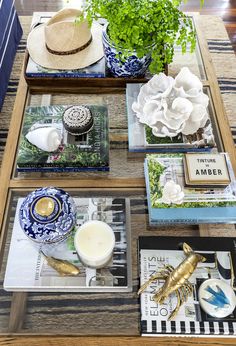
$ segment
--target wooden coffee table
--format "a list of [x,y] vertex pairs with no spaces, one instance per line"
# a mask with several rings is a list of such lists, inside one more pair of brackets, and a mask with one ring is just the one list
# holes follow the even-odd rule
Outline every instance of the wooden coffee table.
[[[0,330],[3,344],[18,345],[25,343],[46,345],[52,342],[56,345],[96,344],[109,345],[127,344],[131,345],[148,344],[166,345],[171,341],[172,345],[206,344],[213,345],[234,344],[236,339],[230,338],[221,339],[216,337],[206,338],[141,338],[139,329],[140,319],[140,306],[136,294],[139,284],[137,241],[139,235],[174,236],[208,236],[236,236],[235,226],[226,224],[218,225],[183,225],[150,227],[148,221],[145,186],[143,171],[143,157],[128,154],[127,146],[127,129],[125,89],[121,87],[108,87],[101,89],[98,85],[90,88],[84,87],[58,86],[27,86],[22,71],[2,166],[0,196],[1,253],[0,257],[2,265],[1,284],[3,281],[17,200],[36,188],[44,186],[53,186],[63,188],[74,196],[116,196],[129,198],[131,203],[132,260],[133,292],[127,293],[64,293],[52,292],[48,293],[36,292],[32,293],[22,292],[9,293],[2,290],[0,301],[3,307],[0,316]],[[36,106],[54,104],[79,104],[107,104],[109,109],[110,143],[110,173],[104,173],[17,173],[15,162],[25,107],[29,105]],[[193,67],[203,82],[205,90],[210,97],[210,111],[216,135],[218,150],[228,152],[236,173],[236,159],[234,145],[208,49],[201,30],[201,25],[198,15],[195,19],[199,43],[197,54],[188,59],[177,59],[168,70],[174,75],[182,65]]]

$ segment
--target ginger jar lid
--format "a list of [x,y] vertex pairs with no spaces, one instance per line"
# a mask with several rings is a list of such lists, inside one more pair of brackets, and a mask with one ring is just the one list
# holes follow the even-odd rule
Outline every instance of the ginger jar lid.
[[43,244],[54,243],[64,239],[69,234],[76,222],[76,209],[75,204],[71,196],[63,190],[52,187],[44,187],[31,192],[24,200],[20,208],[19,217],[20,224],[25,234],[33,241]]

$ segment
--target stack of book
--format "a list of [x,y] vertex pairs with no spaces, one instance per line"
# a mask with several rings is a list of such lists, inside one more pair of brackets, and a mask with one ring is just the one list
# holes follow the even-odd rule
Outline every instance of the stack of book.
[[[63,125],[62,118],[63,112],[70,106],[62,105],[54,105],[52,106],[31,106],[26,108],[23,126],[19,146],[17,161],[17,168],[18,172],[36,171],[49,171],[53,172],[70,171],[88,171],[92,170],[105,171],[109,171],[109,144],[107,107],[103,105],[88,105],[94,119],[94,126],[87,134],[78,136],[72,135],[66,131]],[[30,130],[49,126],[54,126],[61,134],[62,140],[60,145],[56,151],[52,152],[47,152],[38,148],[27,140],[25,136]]]
[[152,129],[146,125],[142,124],[132,109],[132,105],[137,99],[142,83],[133,83],[131,84],[127,84],[126,89],[127,114],[128,120],[128,142],[130,152],[194,152],[211,151],[216,144],[215,141],[210,116],[204,128],[199,129],[196,134],[186,136],[180,133],[180,134],[173,138],[165,137],[157,137],[152,134]]
[[[144,166],[149,216],[149,221],[151,225],[180,223],[192,224],[207,223],[232,223],[236,222],[236,210],[235,177],[228,155],[225,153],[215,154],[199,153],[191,153],[187,154],[153,154],[147,155]],[[167,204],[163,199],[163,190],[165,185],[168,181],[172,181],[179,185],[184,193],[184,197],[182,203],[178,204],[173,203]],[[185,169],[190,166],[192,169]]]
[[46,77],[47,78],[53,78],[57,79],[64,78],[104,78],[105,76],[105,59],[104,57],[100,60],[94,64],[82,69],[66,70],[61,70],[51,69],[45,68],[37,64],[29,57],[26,68],[25,73],[26,80],[28,79],[26,78],[42,79]]

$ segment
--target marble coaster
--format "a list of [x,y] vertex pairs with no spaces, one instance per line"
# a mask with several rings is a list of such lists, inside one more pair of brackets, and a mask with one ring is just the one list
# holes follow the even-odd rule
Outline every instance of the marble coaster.
[[236,304],[236,298],[235,293],[231,286],[226,283],[222,280],[218,279],[208,279],[202,283],[199,289],[198,296],[199,294],[199,302],[202,309],[208,314],[213,317],[219,318],[223,318],[229,315],[234,311]]

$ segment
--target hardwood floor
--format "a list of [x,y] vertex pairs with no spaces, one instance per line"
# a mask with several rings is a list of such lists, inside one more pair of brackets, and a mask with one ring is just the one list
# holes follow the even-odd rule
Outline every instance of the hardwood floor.
[[[183,5],[182,8],[187,11],[196,11],[202,14],[216,15],[221,17],[224,22],[230,39],[234,48],[236,54],[236,0],[216,0],[218,1],[210,0],[205,0],[204,5],[200,10],[200,0],[189,0],[187,4]],[[35,11],[57,11],[64,6],[64,0],[15,0],[15,6],[19,15],[31,15]]]

